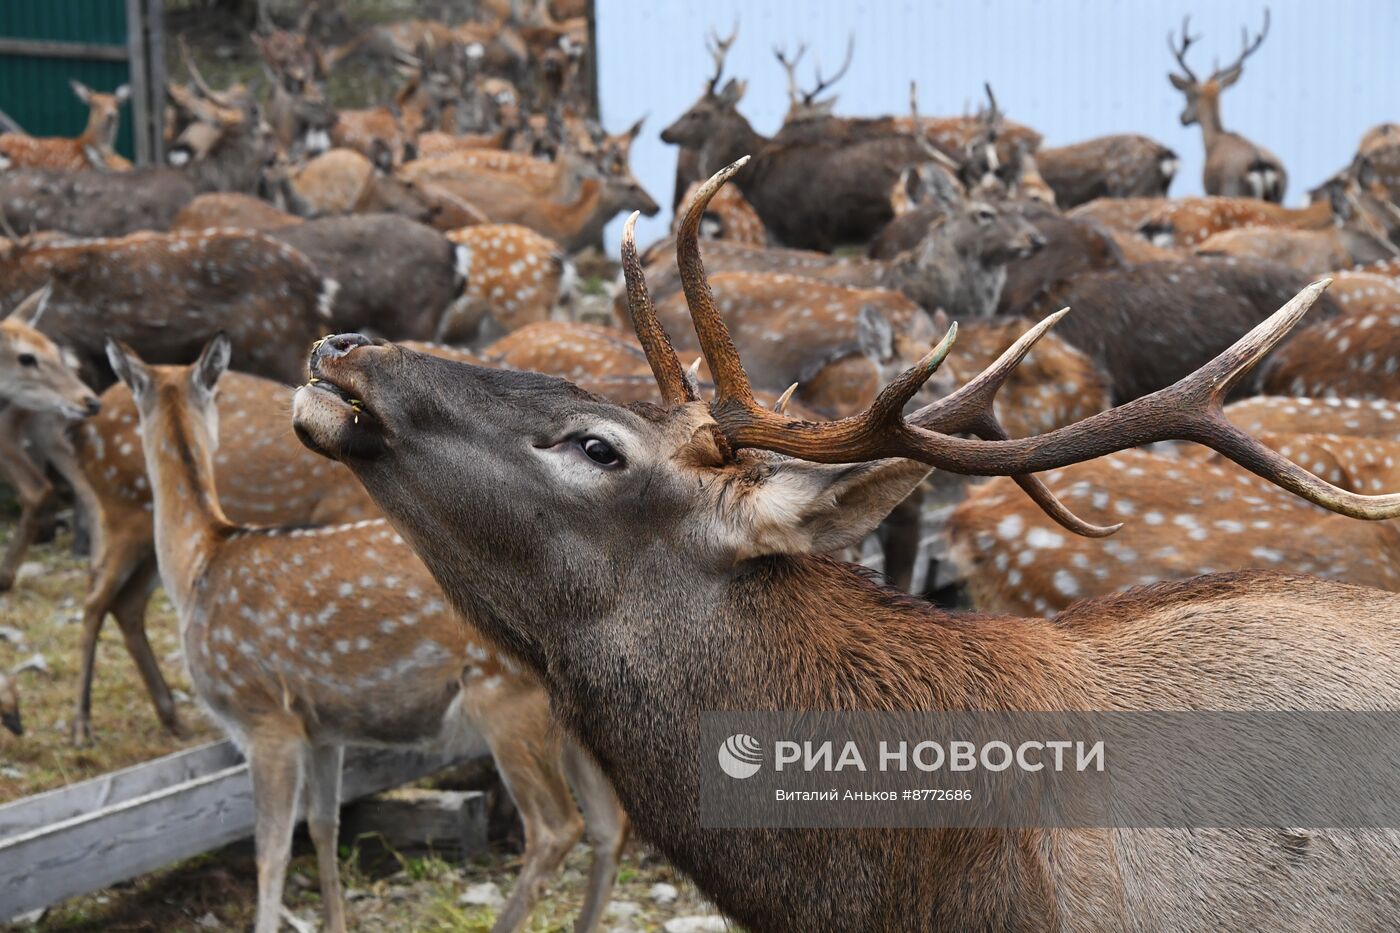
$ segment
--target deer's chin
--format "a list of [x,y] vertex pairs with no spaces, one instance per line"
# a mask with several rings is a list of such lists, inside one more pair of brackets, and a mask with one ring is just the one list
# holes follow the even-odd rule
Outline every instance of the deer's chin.
[[294,432],[303,445],[318,454],[334,460],[369,459],[376,457],[387,449],[377,419],[366,410],[354,407],[339,394],[315,384],[299,387],[293,397],[292,416]]

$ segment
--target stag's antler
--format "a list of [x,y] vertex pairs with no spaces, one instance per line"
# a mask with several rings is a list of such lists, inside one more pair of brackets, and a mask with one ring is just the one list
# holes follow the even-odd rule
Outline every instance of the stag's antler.
[[836,73],[828,79],[823,79],[819,56],[816,61],[814,74],[817,84],[811,91],[802,93],[802,104],[811,106],[816,100],[817,96],[832,86],[842,78],[848,70],[853,60],[855,37],[853,32],[849,34],[844,61]]
[[1191,45],[1199,39],[1199,35],[1194,37],[1189,34],[1189,14],[1183,18],[1181,43],[1178,49],[1172,31],[1168,32],[1168,46],[1185,75],[1193,82],[1197,82],[1198,78],[1186,63],[1185,56]]
[[800,43],[796,53],[790,60],[787,56],[786,48],[774,46],[773,53],[787,74],[789,106],[791,111],[797,109],[801,103],[802,97],[797,79],[796,70],[807,49],[806,43]]
[[930,160],[940,165],[955,175],[959,168],[957,162],[929,141],[919,112],[917,93],[917,82],[911,80],[909,98],[912,133],[915,140]]
[[1241,28],[1242,42],[1241,51],[1236,60],[1225,68],[1215,68],[1212,78],[1218,78],[1227,73],[1242,68],[1245,60],[1257,51],[1268,34],[1271,22],[1270,10],[1265,6],[1263,27],[1260,33],[1251,41],[1247,27]]
[[[698,223],[715,192],[748,160],[742,159],[717,173],[695,193],[677,237],[677,256],[683,287],[702,350],[717,386],[711,413],[732,449],[758,448],[817,462],[851,463],[891,457],[912,459],[957,473],[977,475],[1023,475],[1064,467],[1122,450],[1164,440],[1189,440],[1208,446],[1254,473],[1324,508],[1361,519],[1400,518],[1400,494],[1364,496],[1328,484],[1236,428],[1223,416],[1222,403],[1236,385],[1297,323],[1331,280],[1322,280],[1309,286],[1211,362],[1165,389],[1041,436],[1011,441],[995,420],[992,405],[996,394],[1022,356],[1058,319],[1053,315],[1031,330],[987,370],[957,392],[904,418],[902,409],[935,370],[950,338],[885,388],[865,412],[835,422],[807,422],[784,417],[759,405],[754,399],[737,352],[710,293],[698,247]],[[1069,512],[1046,506],[1054,498],[1035,478],[1027,475],[1022,488],[1036,489],[1032,496],[1057,520]],[[962,430],[979,435],[981,440],[951,435]]]
[[728,52],[738,38],[739,24],[736,18],[728,37],[721,39],[716,31],[712,29],[706,39],[706,47],[715,63],[715,71],[709,82],[709,88],[711,92],[715,91],[723,74],[724,66]]

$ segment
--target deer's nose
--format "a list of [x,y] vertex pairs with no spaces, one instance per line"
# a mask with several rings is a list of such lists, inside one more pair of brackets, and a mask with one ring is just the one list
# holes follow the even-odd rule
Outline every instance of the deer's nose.
[[93,416],[99,413],[101,409],[101,404],[99,399],[95,396],[88,396],[85,400],[85,405],[86,411],[89,416]]
[[332,335],[323,339],[315,345],[312,354],[314,360],[325,360],[343,357],[352,350],[358,347],[371,345],[372,341],[365,336],[355,333]]

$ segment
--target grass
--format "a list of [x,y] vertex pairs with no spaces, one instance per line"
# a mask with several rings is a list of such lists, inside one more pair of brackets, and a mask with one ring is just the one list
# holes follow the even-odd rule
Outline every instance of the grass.
[[[71,554],[71,537],[61,533],[52,543],[32,548],[23,575],[11,592],[0,595],[0,623],[23,633],[22,646],[0,640],[0,665],[8,669],[35,654],[43,655],[50,671],[23,673],[18,679],[26,735],[19,739],[0,732],[0,803],[75,782],[222,737],[188,699],[180,703],[179,710],[190,735],[180,740],[168,735],[160,725],[115,624],[109,621],[99,639],[92,705],[94,745],[77,749],[70,740],[80,659],[82,597],[86,588],[86,561]],[[182,662],[176,619],[163,594],[157,591],[147,618],[148,635],[168,682],[183,698],[193,695]],[[14,524],[7,521],[4,538]]]

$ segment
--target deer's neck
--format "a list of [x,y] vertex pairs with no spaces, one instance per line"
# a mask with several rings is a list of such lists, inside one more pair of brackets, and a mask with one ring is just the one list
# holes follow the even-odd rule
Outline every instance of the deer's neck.
[[84,145],[93,147],[104,153],[110,152],[114,143],[117,127],[115,121],[106,120],[99,113],[91,112],[84,131],[78,140]]
[[207,447],[181,419],[167,419],[154,430],[143,430],[143,446],[152,488],[154,529],[158,562],[163,582],[183,624],[188,617],[199,582],[209,561],[234,527],[223,513],[215,491],[212,457]]
[[[769,138],[759,134],[743,116],[736,111],[722,132],[717,134],[705,144],[700,153],[700,168],[702,177],[707,177],[727,165],[746,155],[755,155],[770,142]],[[751,173],[746,169],[735,176],[735,181],[743,191],[745,180]]]
[[1204,143],[1207,150],[1215,146],[1224,135],[1224,131],[1221,121],[1219,93],[1206,91],[1200,94],[1197,105],[1197,111],[1198,121],[1201,127]]

